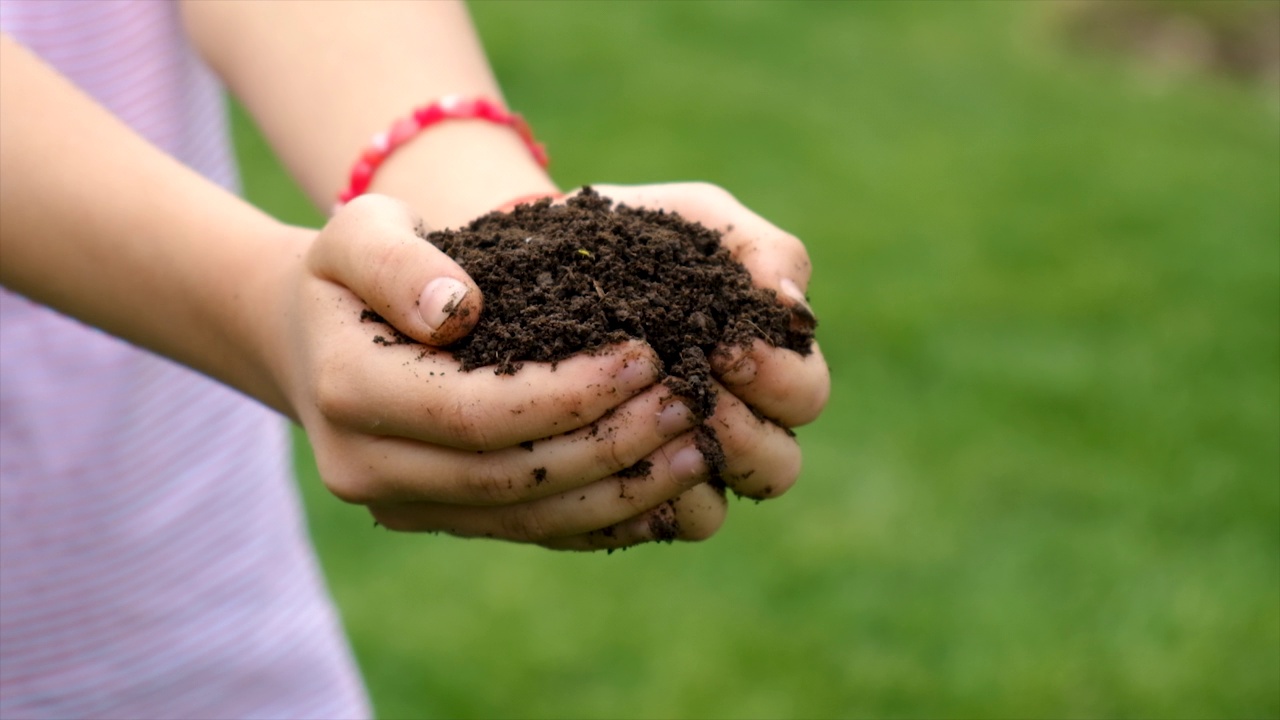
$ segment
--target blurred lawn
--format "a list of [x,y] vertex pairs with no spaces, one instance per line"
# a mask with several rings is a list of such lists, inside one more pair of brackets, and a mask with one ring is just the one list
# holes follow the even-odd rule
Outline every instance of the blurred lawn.
[[[304,451],[299,466],[315,539],[381,717],[404,717],[1280,717],[1280,124],[1273,95],[1205,77],[1154,78],[1114,59],[1073,56],[1058,49],[1037,3],[630,3],[482,4],[473,9],[509,98],[547,141],[562,185],[700,178],[717,182],[808,243],[817,269],[811,292],[834,381],[833,401],[822,421],[800,432],[807,468],[792,494],[767,504],[734,503],[726,529],[708,544],[566,556],[500,544],[392,534],[372,529],[366,513],[327,497]],[[250,128],[237,118],[248,195],[284,219],[317,222]]]

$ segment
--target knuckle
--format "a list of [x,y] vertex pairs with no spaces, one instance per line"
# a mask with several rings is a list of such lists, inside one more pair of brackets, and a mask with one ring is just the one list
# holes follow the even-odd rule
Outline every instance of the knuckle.
[[518,501],[522,494],[523,487],[517,487],[515,475],[504,463],[477,457],[476,461],[466,466],[463,482],[468,500],[489,505],[504,505]]
[[360,505],[370,505],[378,500],[375,483],[370,473],[349,467],[339,468],[322,468],[320,474],[327,489],[336,497],[346,503]]
[[489,426],[490,414],[481,403],[465,399],[459,399],[445,416],[444,423],[444,431],[454,446],[462,449],[473,450],[489,449],[491,432]]
[[610,474],[617,472],[628,466],[627,459],[616,436],[602,436],[594,442],[593,454],[597,466],[608,470]]
[[667,493],[657,497],[655,491],[660,491],[663,486],[653,483],[644,483],[642,478],[640,482],[640,489],[634,489],[629,481],[622,479],[618,481],[618,497],[627,509],[627,514],[634,516],[653,510],[655,503],[666,500],[671,493],[669,487]]
[[636,449],[632,447],[637,441],[629,436],[629,429],[634,424],[631,420],[631,414],[625,410],[619,409],[605,418],[597,421],[583,441],[591,443],[591,457],[597,468],[607,469],[610,474],[630,466],[638,460]]
[[[582,425],[582,420],[589,411],[589,403],[582,390],[576,389],[572,391],[565,392],[556,397],[554,405],[560,417],[567,418],[566,423],[574,427]],[[562,432],[572,429],[572,427],[561,427],[557,430]]]
[[355,390],[349,374],[342,371],[340,364],[333,359],[327,359],[317,364],[312,380],[312,396],[317,412],[328,421],[341,425],[351,424],[356,418],[360,404],[359,394]]

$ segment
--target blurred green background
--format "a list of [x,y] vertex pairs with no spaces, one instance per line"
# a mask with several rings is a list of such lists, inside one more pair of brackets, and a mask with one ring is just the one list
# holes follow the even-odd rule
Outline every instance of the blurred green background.
[[[1280,75],[1264,61],[1268,32],[1280,36],[1280,3],[1115,4],[1149,10],[1157,20],[1132,21],[1048,3],[520,3],[480,3],[473,10],[509,99],[547,142],[560,183],[712,180],[808,243],[816,269],[811,292],[835,386],[827,414],[799,434],[807,462],[800,484],[782,500],[733,503],[726,528],[710,542],[587,556],[374,530],[366,513],[328,497],[300,440],[300,473],[313,533],[378,712],[383,718],[1280,717]],[[283,219],[319,222],[241,115],[236,121],[248,195]],[[1237,63],[1238,38],[1217,44],[1225,27],[1261,38],[1264,62]]]

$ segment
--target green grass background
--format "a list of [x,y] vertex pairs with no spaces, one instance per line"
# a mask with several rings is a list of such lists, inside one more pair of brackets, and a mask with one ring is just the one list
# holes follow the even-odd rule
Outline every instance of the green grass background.
[[[587,556],[374,530],[366,513],[327,496],[301,443],[300,478],[316,542],[378,712],[383,718],[1266,717],[1280,717],[1280,118],[1274,93],[1208,76],[1155,76],[1123,60],[1065,51],[1041,3],[607,3],[482,3],[473,10],[509,99],[546,139],[560,184],[706,179],[807,241],[816,269],[811,292],[835,386],[827,414],[799,434],[807,462],[799,485],[782,500],[733,503],[726,528],[710,542]],[[318,221],[241,115],[236,119],[248,196],[293,222]]]

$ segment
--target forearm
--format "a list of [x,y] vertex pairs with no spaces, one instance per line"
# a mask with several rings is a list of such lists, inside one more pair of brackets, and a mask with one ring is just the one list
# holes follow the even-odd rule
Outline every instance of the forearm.
[[0,284],[129,341],[175,359],[286,411],[285,401],[276,390],[267,356],[269,319],[274,268],[283,268],[282,254],[300,252],[304,234],[281,225],[152,147],[10,38],[0,37],[0,211]]
[[[349,169],[374,132],[381,131],[415,107],[449,94],[500,98],[500,93],[464,6],[456,2],[308,3],[286,2],[226,3],[189,1],[183,5],[186,24],[202,53],[248,108],[283,161],[318,207],[327,208],[345,184]],[[455,226],[517,196],[556,190],[554,185],[512,130],[480,121],[452,121],[434,127],[394,153],[379,170],[370,189],[406,200],[433,227]]]

